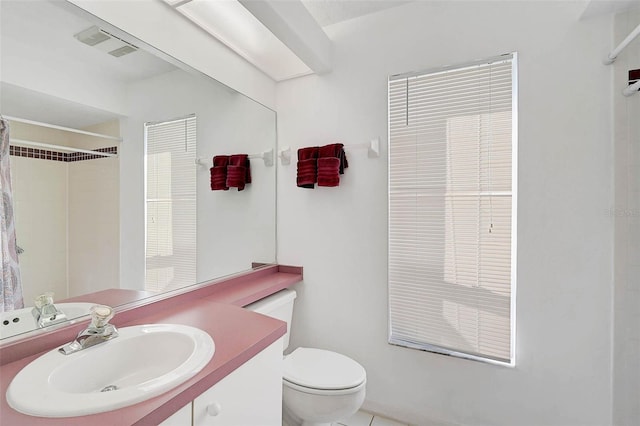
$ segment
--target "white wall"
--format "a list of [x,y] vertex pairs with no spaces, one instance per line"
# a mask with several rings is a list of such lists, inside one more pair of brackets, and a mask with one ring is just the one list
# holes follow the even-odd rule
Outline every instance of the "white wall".
[[339,141],[354,145],[387,133],[387,75],[470,61],[512,51],[519,52],[519,149],[517,301],[517,365],[513,369],[387,345],[387,149],[379,159],[367,159],[365,150],[349,153],[349,166],[338,188],[299,189],[295,185],[296,165],[282,167],[278,179],[278,263],[304,265],[306,278],[300,286],[292,329],[292,346],[315,346],[340,351],[361,362],[369,373],[365,407],[420,426],[436,420],[471,425],[602,425],[611,424],[612,254],[613,220],[604,212],[612,205],[611,70],[600,62],[612,43],[610,18],[577,23],[582,7],[578,2],[518,2],[417,2],[329,27],[328,32],[335,45],[334,70],[329,75],[304,77],[277,85],[277,101],[279,144],[296,148]]
[[189,65],[199,71],[269,107],[273,107],[275,98],[275,85],[274,81],[207,33],[190,22],[179,13],[173,10],[162,1],[154,0],[121,1],[115,0],[96,1],[92,0],[68,0],[101,20],[103,20],[154,47],[159,51],[171,56]]
[[[615,286],[614,317],[615,328],[614,343],[614,374],[613,379],[614,425],[632,425],[640,420],[640,161],[640,95],[636,94],[628,98],[621,95],[621,90],[628,84],[628,70],[640,69],[640,39],[636,39],[619,56],[614,65],[614,84],[613,99],[615,122],[615,205],[610,214],[615,220]],[[640,12],[628,13],[615,16],[614,39],[616,44],[625,38],[640,22]]]
[[[207,79],[178,70],[134,84],[129,87],[129,104],[135,106],[124,121],[121,163],[121,214],[123,218],[121,230],[121,287],[140,289],[144,282],[145,259],[144,246],[145,225],[144,218],[144,123],[150,121],[163,121],[195,113],[197,120],[197,156],[211,163],[213,155],[246,153],[251,154],[275,147],[275,113],[238,93]],[[275,262],[275,167],[266,167],[262,161],[255,159],[251,161],[252,183],[246,186],[245,190],[211,191],[209,166],[197,166],[197,236],[197,281],[201,282],[251,268],[251,262]]]
[[67,242],[68,219],[67,215],[68,189],[67,185],[68,171],[66,162],[11,156],[10,161],[11,173],[14,195],[17,244],[26,251],[19,258],[25,306],[32,306],[36,296],[48,291],[54,292],[54,299],[61,299],[69,297],[68,291],[67,268],[68,259]]
[[[15,208],[18,244],[26,251],[20,257],[25,306],[31,306],[35,296],[47,291],[53,291],[55,301],[108,288],[118,287],[119,269],[119,179],[118,158],[109,158],[67,162],[11,156],[11,171],[16,204]],[[72,145],[88,149],[110,146],[116,141],[106,142],[101,139],[20,123],[12,123],[11,132],[13,138]],[[88,127],[86,130],[114,135],[119,135],[118,121]]]
[[120,234],[119,175],[118,158],[103,158],[68,163],[69,171],[69,294],[73,296],[119,287],[119,250]]
[[[68,163],[68,191],[69,195],[68,214],[69,226],[68,239],[69,261],[68,273],[69,277],[69,295],[74,296],[119,287],[120,231],[120,202],[119,157],[106,157]],[[99,147],[119,146],[118,142],[78,135],[73,136],[74,145],[88,149],[95,149]],[[119,121],[115,120],[86,128],[88,131],[116,136],[120,136]]]

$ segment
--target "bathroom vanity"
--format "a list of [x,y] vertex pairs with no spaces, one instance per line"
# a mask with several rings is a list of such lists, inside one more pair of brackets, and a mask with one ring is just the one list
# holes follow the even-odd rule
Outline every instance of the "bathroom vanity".
[[191,425],[195,426],[216,425],[281,425],[282,389],[282,354],[283,344],[282,339],[279,339],[245,363],[181,409],[161,424],[163,426]]
[[86,322],[38,335],[0,347],[0,389],[3,395],[0,407],[0,423],[4,425],[78,425],[90,423],[96,425],[175,425],[244,424],[280,424],[282,389],[282,337],[286,331],[286,323],[241,308],[246,305],[302,281],[302,269],[274,265],[233,277],[205,284],[172,296],[163,296],[140,305],[119,309],[111,323],[119,327],[147,324],[181,324],[198,328],[208,333],[215,341],[215,354],[209,363],[192,378],[161,395],[133,405],[112,411],[77,417],[55,418],[35,417],[22,414],[8,406],[5,395],[10,382],[19,371],[43,353],[72,340],[80,329],[86,326]]

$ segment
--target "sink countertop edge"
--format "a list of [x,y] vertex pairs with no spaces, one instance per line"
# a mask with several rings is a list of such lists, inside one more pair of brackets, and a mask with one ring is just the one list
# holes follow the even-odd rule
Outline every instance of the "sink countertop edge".
[[[233,276],[223,278],[177,290],[175,294],[154,296],[143,300],[132,300],[124,305],[116,307],[116,315],[111,322],[119,327],[139,317],[172,309],[181,304],[196,300],[209,299],[238,306],[244,306],[256,300],[302,281],[302,268],[279,265],[271,265],[267,267]],[[70,325],[57,325],[45,330],[36,330],[25,334],[19,341],[12,338],[7,342],[0,341],[0,366],[13,362],[64,344],[74,339],[76,335],[86,327],[89,322],[89,317],[75,319]],[[110,300],[124,300],[119,293],[130,294],[128,289],[109,289],[81,297],[98,304],[106,304]]]
[[165,393],[142,402],[115,410],[86,416],[57,418],[35,417],[20,413],[9,407],[6,398],[6,391],[13,377],[27,364],[52,348],[47,346],[46,350],[7,363],[0,367],[0,388],[2,395],[0,420],[7,425],[80,425],[89,422],[96,425],[129,424],[144,425],[160,423],[284,335],[286,331],[286,323],[239,308],[254,301],[300,282],[303,274],[287,272],[265,278],[263,273],[253,283],[250,278],[216,288],[206,297],[184,299],[173,307],[164,306],[161,310],[144,306],[127,311],[123,323],[117,323],[118,327],[148,324],[166,323],[190,325],[208,332],[216,343],[216,351],[211,361],[195,376]]

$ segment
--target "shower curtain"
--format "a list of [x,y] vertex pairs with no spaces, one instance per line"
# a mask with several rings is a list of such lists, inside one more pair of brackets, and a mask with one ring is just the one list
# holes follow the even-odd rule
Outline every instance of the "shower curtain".
[[10,175],[9,158],[9,127],[8,122],[0,116],[0,191],[1,195],[0,202],[0,232],[2,271],[0,285],[1,294],[0,307],[0,313],[24,307],[16,240],[15,225],[13,209],[13,198]]

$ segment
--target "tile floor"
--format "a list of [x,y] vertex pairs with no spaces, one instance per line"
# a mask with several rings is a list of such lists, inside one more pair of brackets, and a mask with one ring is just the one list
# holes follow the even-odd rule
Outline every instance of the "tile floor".
[[364,411],[359,411],[348,419],[340,421],[333,424],[336,426],[403,426],[407,426],[406,424],[395,421],[390,419],[375,415],[369,413]]

